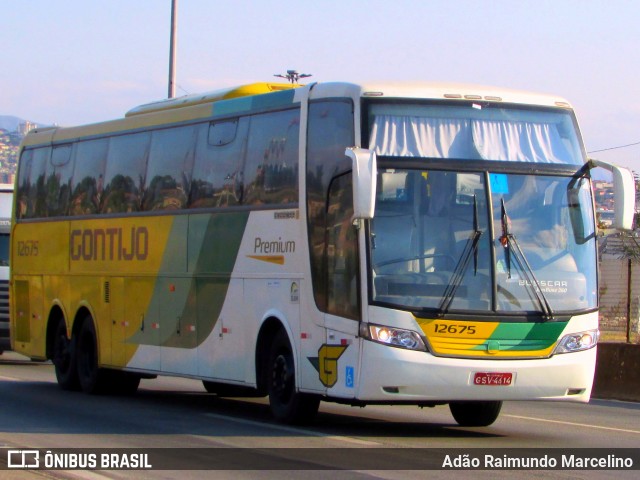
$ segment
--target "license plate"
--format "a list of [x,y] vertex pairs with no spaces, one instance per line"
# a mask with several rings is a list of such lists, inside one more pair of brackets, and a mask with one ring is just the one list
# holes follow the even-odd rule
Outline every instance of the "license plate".
[[485,386],[508,386],[512,384],[513,378],[513,373],[479,372],[474,373],[474,385]]

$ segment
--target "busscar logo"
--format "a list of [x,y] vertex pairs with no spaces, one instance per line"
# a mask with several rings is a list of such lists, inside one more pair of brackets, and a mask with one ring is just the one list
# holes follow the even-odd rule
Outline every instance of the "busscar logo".
[[39,457],[41,453],[37,450],[7,450],[7,464],[9,469],[29,469],[33,468],[35,469],[39,468],[40,464]]

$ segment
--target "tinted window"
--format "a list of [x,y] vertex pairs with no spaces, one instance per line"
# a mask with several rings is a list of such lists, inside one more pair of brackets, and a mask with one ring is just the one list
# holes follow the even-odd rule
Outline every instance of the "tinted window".
[[337,315],[355,319],[359,319],[358,270],[358,254],[356,229],[353,223],[353,203],[351,173],[336,178],[332,183],[329,191],[326,234],[327,242],[327,277],[328,295],[327,312]]
[[[209,136],[201,135],[198,139],[191,191],[190,208],[222,207],[231,206],[240,204],[242,197],[242,166],[246,147],[249,121],[248,117],[237,120],[216,122],[209,125]],[[229,141],[231,129],[234,133],[233,140]]]
[[71,162],[72,144],[67,145],[54,146],[52,151],[51,160],[47,168],[47,176],[45,188],[46,208],[46,216],[51,217],[66,215],[68,210],[71,186],[71,179],[73,171],[73,163]]
[[338,173],[351,170],[350,160],[344,154],[346,148],[354,145],[352,104],[347,102],[317,102],[310,104],[307,146],[307,164],[306,168],[307,190],[308,227],[310,247],[312,276],[314,285],[313,289],[316,303],[321,310],[326,311],[327,296],[326,269],[326,229],[328,208],[326,204],[330,180]]
[[105,174],[105,187],[100,210],[104,213],[131,212],[140,211],[141,207],[143,190],[145,183],[146,164],[151,134],[147,133],[140,133],[115,137],[111,139],[109,147],[107,166]]
[[157,131],[153,133],[146,177],[146,187],[144,192],[143,209],[148,210],[180,209],[186,206],[195,149],[197,131],[195,126],[188,126]]
[[33,155],[34,151],[32,150],[24,150],[20,158],[18,166],[18,183],[16,195],[16,217],[19,219],[26,218],[29,208],[29,193],[31,186],[29,176],[33,160]]
[[24,151],[20,160],[18,180],[18,199],[17,218],[30,218],[43,217],[47,215],[45,182],[46,174],[46,169],[51,153],[51,149],[47,147]]
[[251,117],[250,132],[244,171],[245,188],[244,193],[244,203],[256,205],[269,204],[287,204],[297,202],[298,143],[299,129],[299,109],[258,115]]
[[106,139],[95,140],[80,142],[76,145],[75,161],[73,179],[73,185],[69,213],[72,215],[85,215],[98,213],[101,198],[103,194],[104,186],[104,173],[109,141]]

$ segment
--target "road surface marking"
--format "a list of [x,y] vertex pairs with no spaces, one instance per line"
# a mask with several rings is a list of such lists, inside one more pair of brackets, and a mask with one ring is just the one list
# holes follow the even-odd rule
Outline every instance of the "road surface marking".
[[639,430],[622,429],[610,427],[601,426],[578,423],[563,421],[543,419],[539,418],[505,414],[504,417],[508,417],[512,418],[530,420],[542,422],[552,423],[590,428],[613,431],[628,433],[640,434]]
[[322,437],[327,439],[362,445],[367,445],[372,446],[381,445],[380,443],[342,436],[333,436],[301,428],[287,426],[237,418],[218,414],[207,413],[206,416],[222,420],[253,426],[264,427],[295,434],[309,436]]

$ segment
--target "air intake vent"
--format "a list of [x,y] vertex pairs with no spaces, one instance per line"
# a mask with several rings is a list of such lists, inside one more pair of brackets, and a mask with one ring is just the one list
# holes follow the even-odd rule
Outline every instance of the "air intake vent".
[[109,304],[110,302],[110,283],[111,282],[107,281],[105,282],[104,283],[104,303]]

